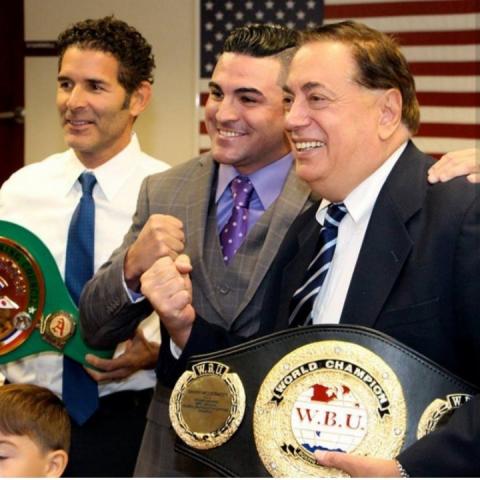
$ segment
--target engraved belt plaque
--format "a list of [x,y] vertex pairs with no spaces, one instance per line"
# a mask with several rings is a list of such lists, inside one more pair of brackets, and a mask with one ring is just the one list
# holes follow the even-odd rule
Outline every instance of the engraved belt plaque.
[[239,377],[234,373],[229,373],[229,367],[217,362],[204,362],[193,365],[192,370],[184,373],[177,383],[172,393],[170,404],[170,419],[175,430],[182,440],[188,445],[198,449],[208,449],[216,447],[224,443],[235,433],[243,418],[245,407],[245,393]]

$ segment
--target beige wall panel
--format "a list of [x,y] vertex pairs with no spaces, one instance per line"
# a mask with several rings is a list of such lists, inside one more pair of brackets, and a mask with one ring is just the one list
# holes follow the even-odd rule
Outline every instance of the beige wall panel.
[[[136,127],[143,149],[148,153],[173,165],[191,158],[195,153],[195,136],[197,131],[195,116],[195,89],[196,81],[195,58],[195,16],[196,4],[194,0],[25,0],[25,36],[27,41],[54,40],[59,32],[75,21],[112,14],[136,27],[153,46],[156,62],[155,78],[153,98],[148,110],[138,120]],[[50,154],[65,149],[55,107],[56,59],[45,57],[27,57],[25,62],[26,90],[26,100],[25,162],[29,163],[40,160]]]

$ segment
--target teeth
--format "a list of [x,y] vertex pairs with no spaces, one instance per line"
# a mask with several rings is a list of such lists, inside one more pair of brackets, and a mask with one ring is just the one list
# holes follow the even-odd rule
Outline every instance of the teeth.
[[85,125],[89,123],[88,121],[82,121],[78,120],[74,121],[75,120],[69,120],[69,123],[73,125],[78,126]]
[[241,136],[242,134],[238,132],[227,130],[219,130],[220,135],[228,137],[234,137]]
[[301,151],[307,150],[315,148],[320,148],[325,146],[325,143],[320,141],[309,141],[307,142],[295,142],[295,146],[296,150]]

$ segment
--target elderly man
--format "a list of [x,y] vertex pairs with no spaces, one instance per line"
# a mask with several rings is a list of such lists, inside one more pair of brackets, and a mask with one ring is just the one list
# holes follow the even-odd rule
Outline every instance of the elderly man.
[[[344,22],[323,27],[306,36],[292,63],[285,91],[286,125],[296,159],[297,173],[323,201],[300,217],[285,239],[283,261],[294,260],[283,270],[282,293],[291,300],[278,305],[278,325],[336,323],[363,324],[387,333],[471,382],[480,384],[478,370],[480,337],[478,292],[480,285],[480,191],[462,177],[446,184],[429,185],[424,174],[434,161],[419,151],[410,139],[419,126],[419,112],[412,75],[397,45],[387,36],[358,23]],[[459,409],[443,429],[415,443],[393,460],[382,460],[330,452],[316,452],[318,463],[343,469],[352,476],[477,476],[480,472],[478,465],[480,421],[480,404],[478,397]],[[336,246],[329,268],[319,281],[311,279],[319,265],[311,261],[317,253],[321,226],[328,227],[332,217],[337,224]],[[313,282],[319,288],[308,299],[306,294]],[[303,247],[299,249],[298,238],[303,238]]]

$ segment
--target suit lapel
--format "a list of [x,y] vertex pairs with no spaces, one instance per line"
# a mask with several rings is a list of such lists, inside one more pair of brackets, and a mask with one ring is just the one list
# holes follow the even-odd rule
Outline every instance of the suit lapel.
[[287,231],[296,218],[303,210],[308,200],[310,193],[308,186],[295,175],[293,167],[288,176],[281,194],[271,207],[273,210],[270,222],[264,218],[266,215],[262,216],[255,226],[256,229],[265,229],[267,232],[266,237],[257,261],[246,293],[242,302],[237,311],[236,318],[250,302],[264,278],[274,259],[285,236]]
[[426,169],[423,162],[418,162],[423,154],[410,142],[389,176],[377,199],[362,246],[347,295],[340,323],[358,324],[373,327],[412,248],[413,242],[407,229],[407,222],[421,207],[426,191]]
[[204,249],[207,220],[211,198],[215,191],[213,187],[217,171],[216,166],[210,155],[199,158],[198,165],[192,172],[190,180],[190,185],[185,185],[188,195],[186,224],[189,226],[187,251],[190,253],[192,258],[198,259],[196,263],[191,266],[196,269],[199,280],[204,286],[206,295],[218,311],[220,311],[215,299],[215,294],[213,285],[211,281],[212,276],[209,275],[204,261]]

